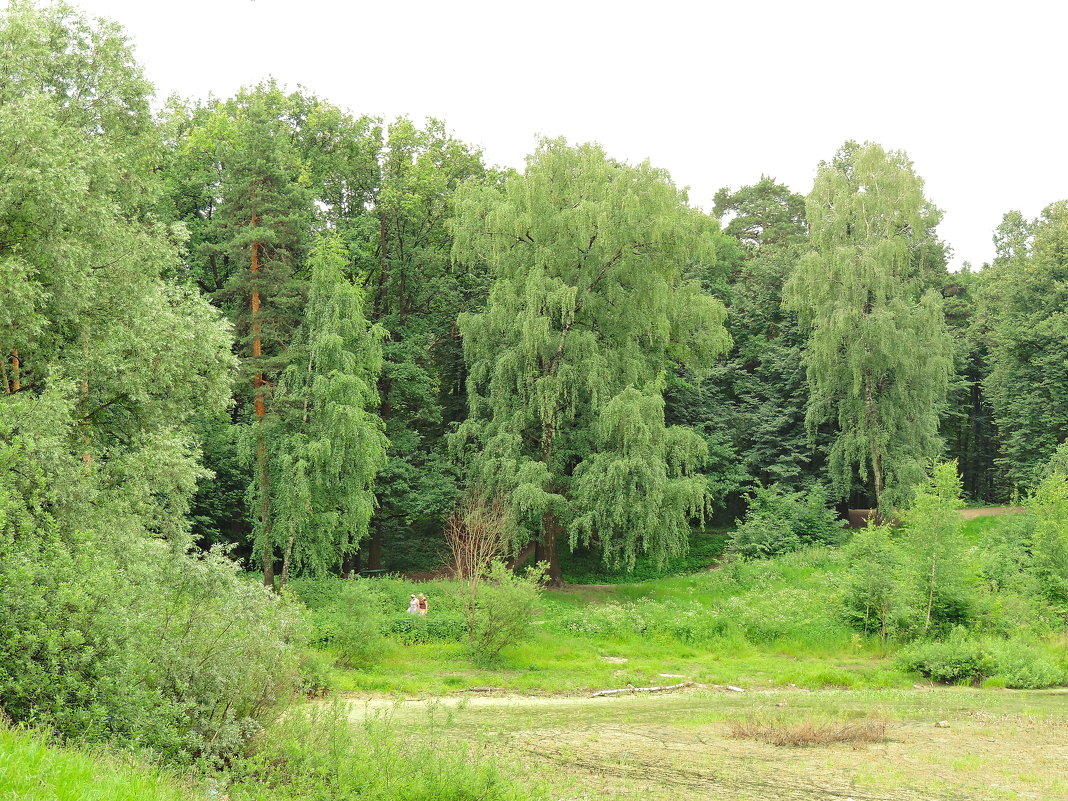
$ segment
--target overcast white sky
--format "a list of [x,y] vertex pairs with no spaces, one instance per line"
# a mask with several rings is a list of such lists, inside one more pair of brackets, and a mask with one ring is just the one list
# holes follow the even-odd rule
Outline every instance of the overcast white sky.
[[955,266],[967,259],[977,265],[992,258],[991,233],[1005,211],[1018,207],[1029,217],[1054,200],[1068,198],[1068,159],[1065,46],[1068,5],[1058,0],[838,2],[828,0],[743,2],[541,0],[537,2],[335,0],[73,0],[88,12],[124,23],[160,95],[225,96],[270,74],[291,88],[299,83],[355,113],[442,117],[459,137],[482,146],[489,162],[520,167],[539,133],[600,142],[612,156],[632,161],[648,158],[690,189],[691,202],[708,208],[716,188],[751,183],[766,173],[807,194],[819,160],[829,158],[846,138],[907,150],[927,185],[927,196],[946,212],[940,235],[953,247]]

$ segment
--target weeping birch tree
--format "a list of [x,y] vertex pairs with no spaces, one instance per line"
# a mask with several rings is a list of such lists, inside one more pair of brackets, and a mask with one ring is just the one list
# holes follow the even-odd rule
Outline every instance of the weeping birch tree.
[[690,520],[706,510],[706,482],[696,471],[705,454],[705,441],[691,429],[665,425],[663,394],[665,371],[678,363],[701,370],[728,347],[723,305],[683,278],[683,269],[695,260],[710,259],[716,222],[686,205],[686,198],[664,172],[644,163],[634,167],[611,160],[595,145],[568,146],[563,140],[545,140],[528,160],[525,173],[498,186],[467,184],[457,192],[453,255],[460,262],[489,264],[495,275],[485,311],[459,317],[469,375],[470,416],[460,427],[456,441],[467,452],[470,483],[511,504],[519,541],[536,541],[536,558],[549,562],[552,582],[560,583],[559,540],[598,546],[608,563],[631,568],[640,552],[661,559],[685,551]]
[[309,255],[310,285],[302,334],[296,347],[297,355],[283,373],[276,398],[281,413],[274,418],[283,431],[266,439],[276,451],[270,454],[273,492],[271,525],[258,530],[257,549],[279,549],[283,555],[281,583],[284,587],[292,568],[299,567],[315,571],[339,566],[343,557],[357,548],[366,533],[374,507],[373,481],[385,462],[387,443],[380,418],[372,410],[378,398],[376,386],[382,363],[382,329],[368,324],[363,312],[365,298],[362,289],[343,276],[348,261],[345,246],[337,235],[323,235]]
[[942,213],[924,197],[922,181],[903,152],[883,150],[879,145],[847,143],[830,164],[822,163],[806,206],[813,248],[803,256],[784,290],[784,305],[798,313],[809,334],[804,356],[811,393],[806,419],[811,431],[828,422],[836,426],[829,459],[832,478],[844,496],[857,476],[872,488],[877,506],[892,505],[925,477],[925,464],[940,452],[938,425],[952,362],[952,344],[944,319],[940,295],[932,288],[945,265],[943,249],[933,231]]

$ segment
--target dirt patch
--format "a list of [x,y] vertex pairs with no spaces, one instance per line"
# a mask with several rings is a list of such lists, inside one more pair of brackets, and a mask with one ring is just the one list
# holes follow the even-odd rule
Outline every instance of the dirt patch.
[[[919,690],[786,692],[781,690],[734,693],[705,690],[669,696],[630,696],[610,698],[502,695],[401,702],[380,699],[352,705],[353,719],[393,704],[397,721],[419,725],[430,703],[448,706],[456,726],[454,735],[486,743],[504,759],[561,785],[552,798],[675,800],[682,798],[713,798],[724,801],[1000,801],[1007,799],[1068,799],[1068,781],[1062,771],[1068,760],[1068,697],[1063,693],[930,688]],[[731,737],[732,722],[745,719],[766,720],[782,715],[784,722],[888,720],[884,739],[871,743],[832,742],[799,749]],[[939,720],[949,720],[950,728],[936,727]]]
[[995,507],[971,508],[960,510],[960,516],[965,520],[970,520],[982,517],[1011,514],[1025,513],[1028,510],[1024,507],[1000,506]]

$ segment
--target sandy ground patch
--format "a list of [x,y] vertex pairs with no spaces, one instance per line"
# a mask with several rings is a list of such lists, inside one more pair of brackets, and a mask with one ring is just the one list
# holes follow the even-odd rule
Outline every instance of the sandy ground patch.
[[[452,710],[457,736],[488,739],[500,754],[532,765],[533,772],[558,778],[560,798],[710,799],[721,801],[846,801],[980,801],[986,799],[1068,799],[1068,692],[1023,692],[940,688],[878,691],[770,691],[735,693],[708,689],[659,696],[587,697],[531,697],[505,694],[450,696],[434,700],[349,699],[353,719],[388,708],[398,721],[418,723],[432,702]],[[730,721],[748,716],[781,716],[785,719],[878,717],[890,721],[886,742],[865,746],[834,745],[805,748],[783,748],[729,737]],[[943,719],[950,727],[935,727]]]

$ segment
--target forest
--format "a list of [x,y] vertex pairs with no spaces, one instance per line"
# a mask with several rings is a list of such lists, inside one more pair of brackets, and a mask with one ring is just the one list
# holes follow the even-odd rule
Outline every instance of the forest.
[[[493,166],[442,121],[364,117],[312,92],[266,80],[227,98],[156,98],[121,26],[63,5],[15,0],[0,18],[0,751],[22,776],[69,775],[68,795],[39,795],[0,764],[0,782],[21,798],[186,798],[189,787],[234,798],[591,798],[594,785],[559,786],[560,754],[535,771],[516,752],[490,745],[461,712],[354,712],[320,697],[446,695],[471,686],[537,695],[675,683],[718,688],[756,681],[779,688],[856,688],[864,716],[885,702],[876,692],[926,681],[954,705],[957,685],[1039,691],[1068,681],[1068,200],[1052,199],[1035,220],[1006,209],[992,263],[950,271],[951,245],[938,237],[941,214],[905,152],[872,142],[832,144],[806,196],[762,174],[747,186],[723,187],[703,209],[654,164],[618,161],[596,144],[543,137],[520,170]],[[1048,798],[1068,789],[1039,754],[1022,760]],[[927,779],[908,775],[869,798],[898,798]],[[1031,702],[1000,694],[996,714],[1031,714]],[[1068,708],[1036,702],[1049,726],[1064,726]],[[402,611],[419,591],[431,597],[426,619]],[[722,798],[768,798],[760,788],[720,788]],[[88,797],[85,774],[119,776]],[[955,781],[988,786],[969,763]],[[889,717],[919,714],[898,695]],[[432,733],[413,745],[405,720]],[[816,718],[862,714],[819,706]]]

